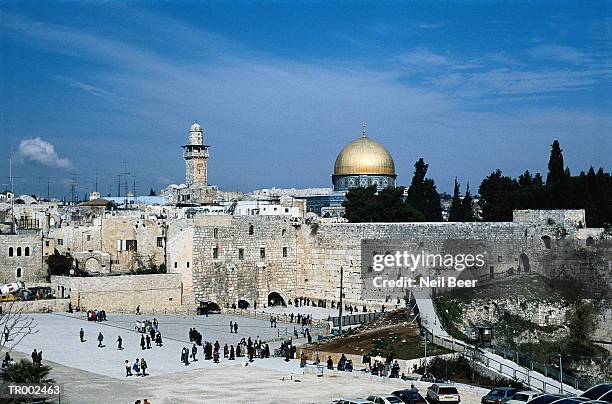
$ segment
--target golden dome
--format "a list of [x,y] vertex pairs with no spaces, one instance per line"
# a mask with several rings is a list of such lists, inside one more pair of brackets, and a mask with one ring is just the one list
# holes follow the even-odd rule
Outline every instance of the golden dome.
[[353,141],[341,150],[336,159],[334,167],[334,175],[355,175],[364,174],[387,175],[395,175],[395,171],[394,162],[389,152],[379,143],[364,136]]

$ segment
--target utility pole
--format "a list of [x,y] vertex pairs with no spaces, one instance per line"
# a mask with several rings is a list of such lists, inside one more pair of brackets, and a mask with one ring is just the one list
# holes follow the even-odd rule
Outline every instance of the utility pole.
[[424,366],[425,372],[424,370],[424,375],[426,375],[428,374],[427,369],[427,358],[428,360],[427,354],[427,350],[428,334],[428,330],[426,329],[424,329],[424,355],[425,359]]
[[562,356],[563,355],[559,354],[559,360],[560,370],[559,374],[560,388],[560,393],[563,394],[563,373],[562,360]]
[[14,202],[15,197],[14,192],[14,183],[12,171],[12,154],[9,160],[9,177],[11,189],[11,232],[14,233],[15,229]]
[[339,334],[342,335],[343,317],[342,318],[343,312],[343,268],[341,265],[340,272],[340,290],[339,311]]

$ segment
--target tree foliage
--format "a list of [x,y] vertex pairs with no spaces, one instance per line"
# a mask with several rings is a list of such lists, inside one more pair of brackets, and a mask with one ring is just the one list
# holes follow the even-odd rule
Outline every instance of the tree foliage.
[[377,193],[377,187],[375,185],[365,188],[360,187],[350,189],[343,204],[345,208],[345,218],[350,222],[356,223],[365,222],[403,222],[424,221],[425,217],[422,213],[415,210],[406,204],[403,199],[403,188],[388,187]]
[[21,361],[13,365],[4,368],[0,374],[0,378],[3,382],[20,383],[54,383],[53,379],[47,378],[51,370],[51,367],[44,365],[41,366],[35,365],[30,361],[26,359],[22,359]]
[[423,213],[427,221],[436,222],[442,221],[442,210],[440,202],[440,196],[438,193],[433,179],[426,177],[428,166],[422,157],[415,164],[415,172],[410,186],[408,190],[407,200],[408,206]]
[[480,196],[479,205],[482,210],[482,221],[512,221],[512,209],[585,209],[587,224],[592,227],[609,227],[612,221],[612,176],[601,168],[596,171],[592,166],[587,173],[582,172],[577,176],[572,176],[569,169],[563,167],[563,157],[559,142],[555,140],[551,147],[551,152],[548,165],[548,172],[545,184],[539,172],[533,175],[527,170],[516,179],[503,175],[500,169],[493,172],[482,181],[479,190]]

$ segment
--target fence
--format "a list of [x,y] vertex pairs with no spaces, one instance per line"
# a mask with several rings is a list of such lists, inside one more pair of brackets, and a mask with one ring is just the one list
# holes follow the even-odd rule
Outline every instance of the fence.
[[[374,321],[384,316],[385,312],[370,312],[366,313],[342,316],[342,325],[345,326],[357,325]],[[333,327],[339,327],[340,323],[340,316],[330,317]]]

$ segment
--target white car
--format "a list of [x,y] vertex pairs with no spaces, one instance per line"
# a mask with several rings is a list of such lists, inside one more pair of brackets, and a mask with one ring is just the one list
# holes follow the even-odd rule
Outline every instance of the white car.
[[456,404],[460,402],[460,396],[458,390],[453,385],[445,384],[433,384],[428,388],[427,393],[427,397],[428,401],[435,403],[449,403]]
[[363,399],[359,399],[341,398],[342,399],[334,400],[331,402],[334,404],[373,404],[373,402],[368,400]]
[[520,392],[516,392],[506,404],[522,404],[527,402],[540,395],[542,393],[540,393],[533,391],[518,391]]
[[399,398],[395,396],[391,395],[372,395],[367,398],[367,399],[372,402],[376,404],[403,404],[403,401]]

